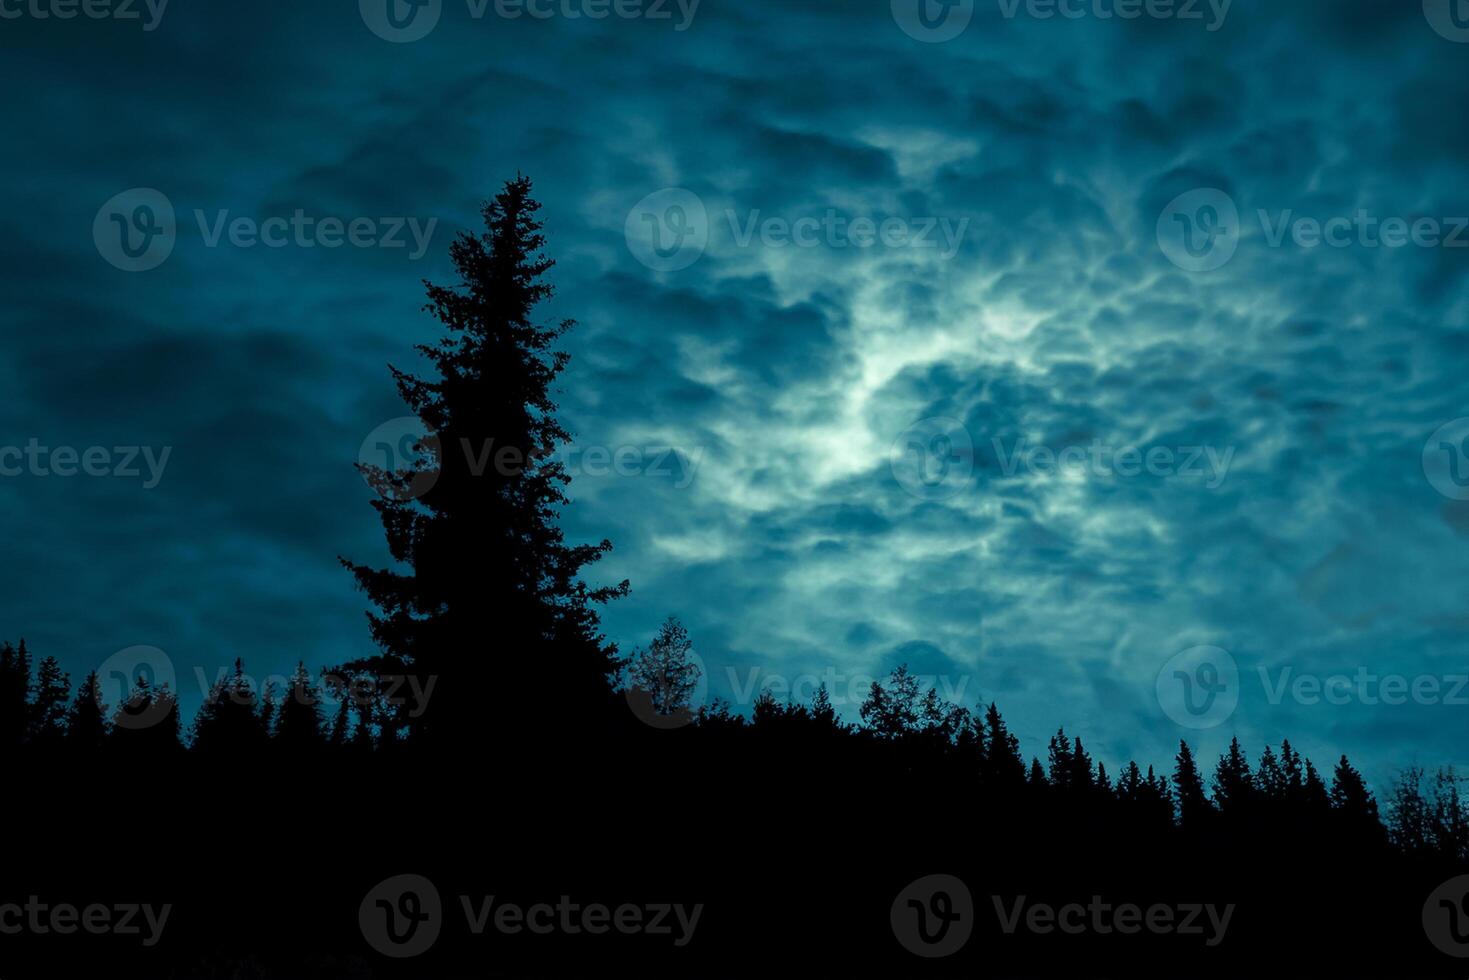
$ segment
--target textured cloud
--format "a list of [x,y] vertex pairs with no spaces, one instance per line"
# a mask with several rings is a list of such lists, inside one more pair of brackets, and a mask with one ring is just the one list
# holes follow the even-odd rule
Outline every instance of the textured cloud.
[[[333,556],[381,557],[376,527],[351,463],[366,432],[399,413],[384,368],[434,331],[419,311],[419,278],[444,276],[443,248],[499,180],[520,169],[538,179],[557,265],[555,313],[579,319],[561,401],[577,446],[643,451],[621,476],[583,461],[566,525],[575,538],[612,537],[618,548],[596,574],[633,580],[634,596],[607,612],[608,632],[631,647],[671,611],[684,616],[724,697],[753,675],[869,677],[905,659],[921,673],[965,679],[965,700],[998,699],[1033,753],[1063,721],[1106,762],[1167,761],[1182,734],[1213,755],[1233,731],[1254,745],[1288,735],[1322,763],[1342,749],[1382,780],[1404,761],[1465,763],[1465,706],[1271,703],[1259,674],[1469,674],[1469,618],[1458,608],[1469,516],[1424,479],[1420,456],[1430,432],[1469,411],[1467,249],[1271,244],[1281,217],[1449,218],[1469,213],[1462,172],[1469,125],[1451,100],[1469,62],[1409,4],[1280,5],[1236,0],[1218,32],[1189,21],[1035,19],[980,0],[966,32],[935,45],[900,31],[885,4],[703,2],[688,31],[654,20],[477,19],[451,1],[432,35],[405,45],[379,40],[348,6],[171,7],[154,33],[107,22],[8,22],[1,42],[16,69],[7,106],[6,292],[4,443],[172,445],[168,473],[153,491],[120,481],[19,477],[0,483],[13,528],[5,621],[76,670],[134,642],[161,646],[189,668],[243,655],[264,673],[362,650],[361,604]],[[300,210],[318,216],[437,219],[430,253],[415,263],[402,249],[210,247],[194,212],[262,220]],[[101,202],[134,185],[160,188],[179,212],[178,244],[162,268],[130,275],[100,260],[89,232]],[[1243,673],[1240,707],[1223,727],[1182,730],[1157,705],[1154,678],[1173,653],[1199,643],[1228,649]],[[1223,191],[1241,216],[1234,257],[1208,273],[1182,270],[1159,249],[1157,222],[1173,199],[1202,187]],[[639,263],[624,237],[630,208],[671,186],[693,193],[708,215],[708,247],[685,269],[658,271]],[[928,418],[958,419],[973,444],[971,479],[938,500],[910,493],[890,463],[895,439]],[[1016,449],[1093,447],[1229,453],[1222,480],[1200,472],[1123,474],[1117,466],[1012,467]],[[858,220],[959,233],[949,249],[853,244]],[[744,229],[832,215],[847,229],[799,246]]]

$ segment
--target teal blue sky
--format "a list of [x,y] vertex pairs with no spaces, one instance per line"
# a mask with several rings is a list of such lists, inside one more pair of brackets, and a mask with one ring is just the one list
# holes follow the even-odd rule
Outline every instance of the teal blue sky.
[[[381,534],[353,464],[368,433],[402,414],[385,365],[415,366],[410,345],[434,337],[419,281],[446,279],[446,246],[505,177],[529,173],[543,202],[558,294],[546,315],[576,317],[560,404],[575,439],[570,537],[615,542],[596,581],[632,580],[633,594],[604,614],[608,635],[630,649],[673,612],[690,627],[715,695],[746,703],[758,685],[825,677],[852,718],[863,680],[905,660],[966,703],[996,700],[1034,754],[1061,723],[1103,761],[1168,763],[1182,735],[1212,758],[1233,733],[1252,746],[1288,737],[1321,765],[1344,750],[1380,783],[1400,764],[1469,763],[1469,639],[1469,504],[1458,498],[1465,432],[1437,429],[1469,414],[1469,250],[1465,92],[1469,53],[1446,4],[1243,0],[1124,20],[1110,0],[1069,4],[1073,18],[996,0],[916,7],[869,0],[710,0],[594,19],[595,0],[560,0],[519,18],[454,0],[419,10],[373,2],[136,5],[140,18],[53,18],[6,0],[0,30],[5,87],[0,446],[170,448],[160,477],[42,475],[29,465],[0,479],[7,547],[0,623],[77,673],[139,643],[168,652],[186,696],[237,655],[259,676],[369,653],[363,600],[335,559],[382,560]],[[1237,671],[1237,708],[1212,727],[1181,726],[1156,691],[1175,654],[1201,644],[1226,650]],[[108,201],[133,188],[154,189],[177,219],[166,260],[140,272],[109,243]],[[1389,705],[1356,680],[1337,705],[1289,689],[1298,677],[1363,676],[1437,680],[1438,692]],[[385,248],[284,231],[297,211],[405,242]],[[1135,474],[1117,452],[1168,450]],[[238,218],[284,236],[253,244]],[[1421,234],[1392,248],[1390,218]],[[893,234],[864,245],[859,218]],[[1311,221],[1337,239],[1312,244]]]

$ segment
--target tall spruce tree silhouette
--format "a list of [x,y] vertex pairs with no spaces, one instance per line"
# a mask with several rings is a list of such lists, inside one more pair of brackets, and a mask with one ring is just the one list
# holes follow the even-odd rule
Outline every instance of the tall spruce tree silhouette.
[[394,474],[366,465],[364,475],[383,492],[375,502],[393,558],[407,567],[379,569],[342,559],[377,609],[368,618],[381,655],[344,665],[346,669],[437,678],[435,694],[418,717],[408,720],[411,739],[452,744],[503,734],[506,750],[520,752],[558,738],[577,739],[576,727],[607,716],[620,663],[614,646],[602,637],[594,604],[626,594],[629,584],[591,589],[580,578],[581,570],[611,549],[611,544],[567,545],[556,522],[570,479],[556,453],[571,438],[558,419],[551,389],[569,356],[553,346],[573,322],[537,323],[537,307],[553,293],[543,276],[551,269],[529,180],[519,176],[483,206],[484,233],[460,235],[449,248],[460,282],[451,286],[427,284],[427,309],[448,331],[439,342],[416,347],[434,365],[433,377],[422,377],[390,367],[402,399],[434,436],[419,447],[428,458]]

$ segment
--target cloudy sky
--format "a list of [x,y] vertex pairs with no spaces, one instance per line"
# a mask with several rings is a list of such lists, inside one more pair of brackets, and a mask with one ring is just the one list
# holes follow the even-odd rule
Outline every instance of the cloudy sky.
[[1252,748],[1288,737],[1323,766],[1344,750],[1381,782],[1403,763],[1469,763],[1469,525],[1469,422],[1469,230],[1469,119],[1457,105],[1469,67],[1469,36],[1443,2],[1156,3],[1125,19],[1111,0],[1071,0],[1068,17],[1012,0],[895,0],[540,1],[536,13],[460,0],[287,4],[168,3],[59,20],[48,0],[3,0],[5,341],[0,353],[0,498],[6,523],[2,630],[79,673],[136,644],[167,651],[186,694],[238,654],[259,675],[369,652],[363,600],[335,559],[382,560],[381,534],[353,464],[368,433],[402,415],[385,367],[435,335],[419,280],[446,278],[445,247],[505,177],[530,174],[544,203],[559,295],[547,315],[576,317],[561,405],[575,438],[570,536],[616,543],[596,580],[632,579],[633,595],[605,612],[608,634],[630,649],[671,612],[685,619],[710,674],[710,695],[747,702],[757,686],[824,678],[851,717],[868,678],[905,661],[967,704],[997,700],[1032,754],[1061,723],[1111,768],[1132,757],[1165,765],[1183,735],[1212,758],[1235,732]]

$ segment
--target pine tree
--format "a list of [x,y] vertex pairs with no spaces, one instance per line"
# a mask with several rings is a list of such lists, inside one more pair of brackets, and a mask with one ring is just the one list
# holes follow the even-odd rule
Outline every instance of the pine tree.
[[28,724],[28,739],[39,751],[49,751],[60,745],[65,736],[70,690],[70,678],[62,669],[54,656],[47,656],[39,663],[36,676],[35,693],[30,709]]
[[1283,796],[1293,806],[1297,806],[1302,802],[1304,795],[1304,777],[1301,758],[1287,740],[1283,740],[1281,747],[1281,758],[1280,762],[1284,780]]
[[1048,784],[1045,770],[1038,758],[1033,757],[1027,782],[1029,787],[1033,790],[1039,791],[1047,788]]
[[809,714],[818,727],[825,729],[833,729],[837,727],[836,716],[828,691],[824,683],[821,683],[813,698]]
[[14,755],[19,752],[25,740],[29,720],[31,681],[30,657],[23,638],[18,649],[7,642],[0,646],[0,758]]
[[302,662],[298,662],[279,707],[273,736],[276,745],[289,751],[291,755],[315,753],[325,745],[324,720],[321,704],[321,693]]
[[[1083,795],[1089,794],[1099,785],[1099,781],[1094,776],[1091,758],[1084,748],[1080,736],[1074,740],[1071,756],[1071,763],[1069,783],[1073,792]],[[1103,769],[1102,776],[1106,775]]]
[[182,752],[181,725],[176,697],[164,686],[155,692],[145,677],[138,677],[128,697],[114,712],[109,732],[109,744],[116,754],[130,760],[140,760],[155,764],[164,762]]
[[1018,789],[1026,780],[1026,769],[1020,750],[1019,740],[1007,728],[996,705],[993,701],[985,711],[985,740],[986,752],[983,771],[985,781],[992,787],[1002,792],[1008,789]]
[[254,683],[244,673],[242,660],[236,659],[233,674],[215,682],[194,720],[192,742],[193,750],[203,755],[230,756],[258,755],[268,743],[268,735]]
[[1071,742],[1062,729],[1058,729],[1057,733],[1048,742],[1048,774],[1050,785],[1058,790],[1064,791],[1069,789],[1073,773],[1073,760]]
[[1347,833],[1365,840],[1374,840],[1385,835],[1380,821],[1377,802],[1360,774],[1343,755],[1335,769],[1330,798],[1332,809],[1341,825]]
[[1271,747],[1267,745],[1263,750],[1255,772],[1255,788],[1260,799],[1273,806],[1283,803],[1286,797],[1287,776]]
[[874,681],[864,702],[859,709],[860,716],[876,735],[886,738],[897,738],[914,731],[919,725],[921,708],[917,678],[910,674],[906,664],[894,668],[885,685]]
[[1253,776],[1244,753],[1237,738],[1232,738],[1228,750],[1219,759],[1213,779],[1213,793],[1215,804],[1222,815],[1239,816],[1248,811],[1253,795]]
[[1427,854],[1434,846],[1433,812],[1422,791],[1423,770],[1416,766],[1410,766],[1402,771],[1394,782],[1388,802],[1387,826],[1391,842],[1403,852],[1412,855]]
[[554,345],[572,323],[537,324],[537,308],[553,291],[543,277],[554,264],[540,253],[544,243],[529,180],[517,177],[483,207],[484,233],[459,235],[448,250],[459,280],[454,286],[429,285],[427,308],[447,330],[438,342],[416,348],[433,363],[433,375],[423,378],[392,369],[399,393],[433,436],[419,446],[428,459],[395,475],[369,465],[362,472],[383,494],[376,502],[391,554],[412,570],[377,569],[343,560],[377,609],[368,617],[382,656],[346,666],[389,674],[407,671],[441,680],[434,702],[413,722],[415,734],[476,742],[497,732],[526,748],[525,731],[545,732],[544,697],[554,696],[567,723],[585,725],[607,710],[621,661],[601,635],[594,604],[625,594],[628,585],[590,589],[579,577],[584,568],[610,550],[612,544],[567,545],[556,522],[570,480],[556,453],[570,438],[557,417],[551,387],[568,360]]
[[1179,820],[1182,827],[1187,830],[1198,830],[1208,821],[1212,808],[1205,794],[1201,776],[1191,750],[1186,742],[1181,741],[1179,753],[1175,758],[1176,766],[1173,781],[1177,796]]
[[69,750],[81,755],[95,755],[101,751],[109,734],[108,709],[104,702],[100,681],[95,670],[88,674],[79,687],[68,715],[66,742]]

